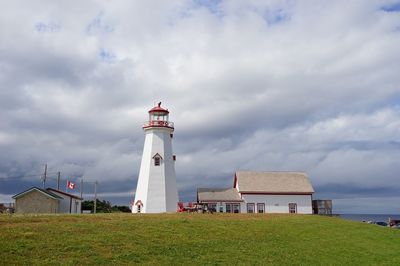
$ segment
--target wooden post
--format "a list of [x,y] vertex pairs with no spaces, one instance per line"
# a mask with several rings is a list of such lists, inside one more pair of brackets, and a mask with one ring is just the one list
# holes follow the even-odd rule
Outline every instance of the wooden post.
[[83,198],[83,177],[81,178],[80,191],[80,197]]
[[60,172],[58,172],[57,179],[57,190],[60,190]]
[[43,189],[45,189],[45,185],[47,176],[47,164],[45,164],[45,168],[43,178],[42,182],[43,180]]
[[95,181],[94,186],[94,212],[96,215],[97,203],[97,181]]

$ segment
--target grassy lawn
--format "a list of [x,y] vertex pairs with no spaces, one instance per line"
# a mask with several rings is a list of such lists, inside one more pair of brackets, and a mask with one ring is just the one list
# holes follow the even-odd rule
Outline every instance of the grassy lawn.
[[267,265],[400,265],[400,230],[355,222],[335,218],[305,215],[191,214],[136,215],[128,214],[98,214],[96,215],[80,215],[0,216],[0,265],[31,264],[72,265],[114,264],[123,265],[133,264],[164,265]]

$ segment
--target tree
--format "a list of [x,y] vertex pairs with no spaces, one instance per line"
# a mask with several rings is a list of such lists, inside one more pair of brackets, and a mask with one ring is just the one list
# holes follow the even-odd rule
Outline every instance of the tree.
[[[122,206],[114,205],[116,206],[111,206],[111,203],[108,201],[103,200],[101,201],[98,199],[97,198],[96,205],[96,213],[102,213],[121,212],[129,212],[131,211],[128,206]],[[82,210],[90,210],[92,213],[94,209],[94,201],[92,200],[88,200],[90,201],[83,201],[82,204]]]
[[131,209],[127,206],[121,206],[115,205],[112,207],[112,211],[115,212],[131,212]]
[[[108,201],[102,200],[101,202],[98,198],[96,201],[96,213],[111,213],[112,211],[111,203]],[[94,208],[94,201],[92,200],[90,201],[83,201],[82,204],[82,209],[85,210],[89,210],[93,212]]]

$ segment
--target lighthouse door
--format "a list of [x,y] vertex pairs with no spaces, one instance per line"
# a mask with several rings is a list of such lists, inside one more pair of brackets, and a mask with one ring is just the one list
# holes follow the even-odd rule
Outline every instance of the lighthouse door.
[[141,213],[142,208],[143,204],[141,200],[138,200],[135,205],[136,205],[137,211],[137,213]]

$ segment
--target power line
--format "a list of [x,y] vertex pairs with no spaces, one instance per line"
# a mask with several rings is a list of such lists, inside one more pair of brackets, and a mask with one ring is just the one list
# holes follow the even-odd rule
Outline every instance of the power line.
[[[43,173],[39,174],[26,175],[14,176],[0,177],[0,179],[11,179],[16,178],[31,177],[42,177],[43,175]],[[56,174],[58,173],[56,172],[47,172],[47,175]]]

